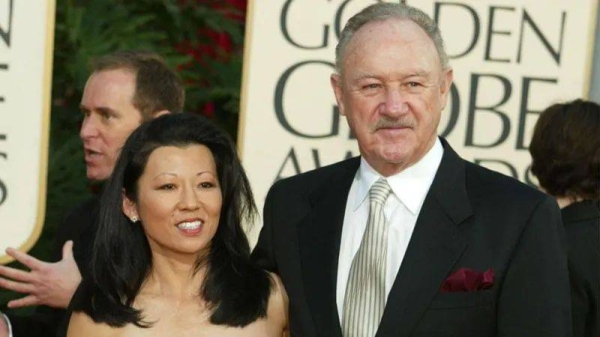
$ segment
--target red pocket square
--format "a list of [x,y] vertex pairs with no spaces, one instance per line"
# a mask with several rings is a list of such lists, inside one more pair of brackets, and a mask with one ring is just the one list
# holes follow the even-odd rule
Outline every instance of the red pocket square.
[[441,292],[471,292],[479,290],[489,289],[493,286],[494,278],[494,270],[491,268],[483,272],[478,272],[468,268],[461,268],[446,278],[441,288]]

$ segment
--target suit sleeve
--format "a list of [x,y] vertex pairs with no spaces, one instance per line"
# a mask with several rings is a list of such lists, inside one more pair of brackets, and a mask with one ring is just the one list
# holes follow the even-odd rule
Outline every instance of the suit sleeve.
[[278,270],[274,252],[274,242],[273,244],[274,237],[273,232],[274,228],[272,211],[273,209],[273,204],[276,200],[274,197],[274,185],[268,193],[266,199],[263,211],[263,224],[257,244],[252,253],[252,259],[262,268],[271,272],[278,273]]
[[505,337],[560,337],[571,336],[571,317],[569,280],[567,264],[566,245],[564,230],[559,209],[554,200],[547,197],[534,210],[524,228],[515,248],[499,293],[497,312],[498,322],[498,336]]
[[52,308],[44,306],[36,308],[35,313],[30,316],[19,316],[12,313],[6,313],[12,326],[13,337],[43,337],[54,336],[65,310]]
[[589,291],[589,287],[584,280],[584,278],[577,268],[577,266],[571,263],[571,259],[569,266],[570,273],[571,291],[572,314],[573,320],[573,337],[585,337],[586,319],[591,316],[589,311],[591,306],[590,303],[593,299],[589,298],[587,294],[592,292]]
[[573,324],[573,337],[577,337],[600,336],[600,317],[599,313],[600,295],[600,284],[598,281],[600,277],[600,255],[598,249],[600,246],[600,236],[598,232],[598,226],[600,222],[597,217],[596,219],[589,219],[590,222],[585,221],[572,223],[565,223],[565,228],[567,232],[568,253],[571,288],[571,297]]

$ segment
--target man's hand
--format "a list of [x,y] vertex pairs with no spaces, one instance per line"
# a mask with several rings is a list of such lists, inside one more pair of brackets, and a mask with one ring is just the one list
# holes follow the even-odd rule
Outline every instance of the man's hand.
[[31,271],[24,271],[4,266],[0,266],[0,288],[4,288],[9,290],[21,293],[28,294],[28,296],[8,302],[8,308],[14,308],[39,305],[45,305],[58,308],[66,308],[70,301],[77,287],[81,281],[81,275],[73,257],[72,249],[73,245],[73,241],[67,241],[63,247],[62,260],[55,263],[49,263],[41,261],[27,254],[11,248],[6,249],[7,254],[24,265],[28,267]]

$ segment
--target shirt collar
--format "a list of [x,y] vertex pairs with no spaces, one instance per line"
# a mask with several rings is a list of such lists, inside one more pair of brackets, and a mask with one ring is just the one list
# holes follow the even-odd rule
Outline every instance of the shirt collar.
[[[394,175],[386,178],[387,181],[391,188],[393,193],[407,208],[412,214],[417,214],[422,204],[434,178],[441,161],[444,150],[438,137],[433,147],[427,152],[423,158],[413,165]],[[369,165],[365,159],[361,157],[361,161],[359,169],[355,177],[355,182],[357,186],[354,211],[367,199],[368,193],[372,185],[382,176]]]

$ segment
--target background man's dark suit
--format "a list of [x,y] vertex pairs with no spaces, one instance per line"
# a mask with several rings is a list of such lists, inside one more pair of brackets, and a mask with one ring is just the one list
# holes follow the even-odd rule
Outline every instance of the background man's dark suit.
[[[568,336],[570,331],[569,287],[564,236],[558,207],[553,199],[512,179],[464,161],[442,140],[444,151],[443,159],[421,210],[405,256],[389,296],[377,336],[488,336],[535,337]],[[290,298],[290,326],[292,336],[342,336],[336,306],[335,294],[340,238],[347,196],[360,161],[355,158],[277,182],[268,193],[264,211],[264,227],[252,256],[263,266],[280,275]],[[483,272],[492,267],[495,273],[494,286],[487,290],[458,293],[439,293],[443,282],[454,271],[464,267]]]
[[600,336],[600,283],[600,204],[596,201],[587,200],[569,205],[561,210],[567,238],[570,276],[571,276],[573,322],[574,329],[573,337],[595,337]]
[[[97,211],[99,203],[97,198],[92,198],[75,206],[64,219],[57,230],[53,254],[52,261],[57,261],[61,259],[62,252],[62,248],[69,239],[75,242],[73,249],[74,258],[80,271],[83,275],[87,271],[89,259],[95,231],[94,220],[97,215]],[[65,313],[65,309],[54,308],[43,306],[37,307],[33,316],[19,316],[7,311],[13,330],[13,335],[17,337],[43,337],[54,336],[62,320]]]

